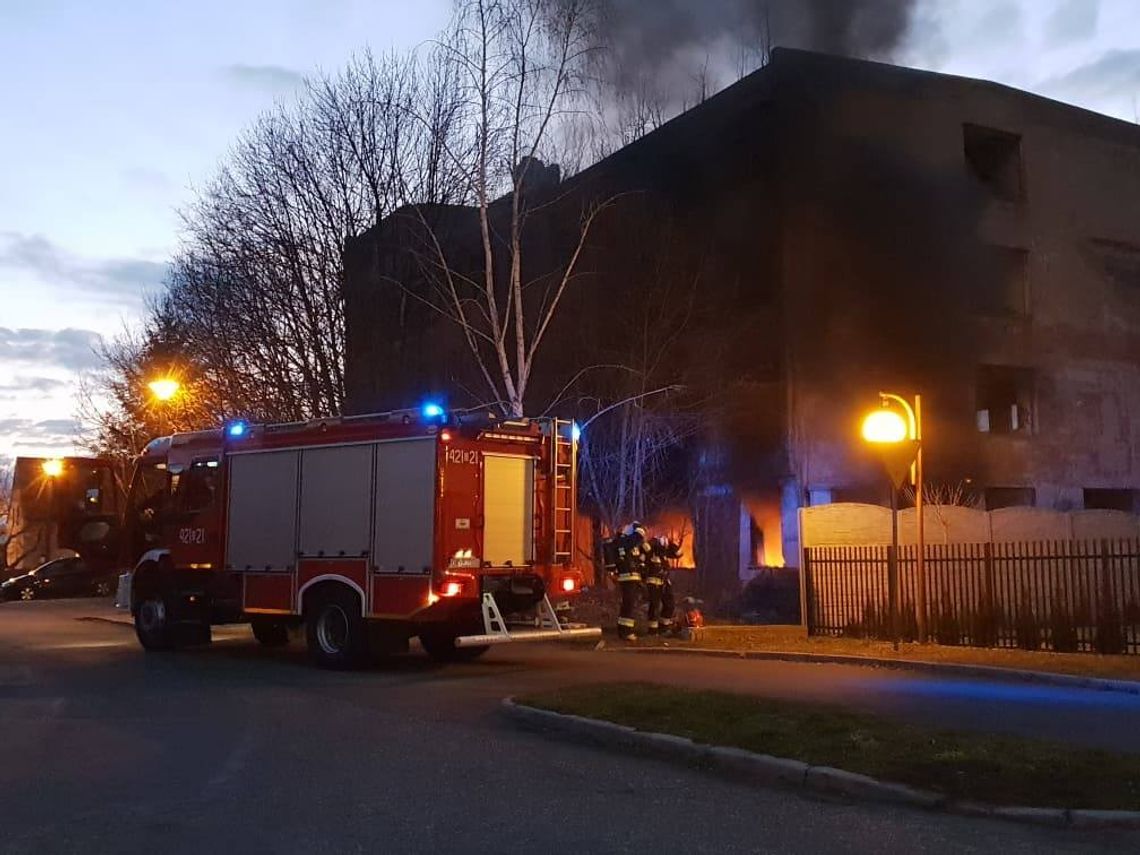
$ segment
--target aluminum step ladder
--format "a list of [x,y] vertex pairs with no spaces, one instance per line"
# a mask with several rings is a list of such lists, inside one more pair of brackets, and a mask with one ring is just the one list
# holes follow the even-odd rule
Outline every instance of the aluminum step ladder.
[[550,443],[551,464],[550,469],[551,494],[550,498],[551,534],[550,554],[552,564],[567,563],[573,561],[575,540],[575,498],[577,494],[577,442],[574,436],[574,421],[556,418],[551,420]]

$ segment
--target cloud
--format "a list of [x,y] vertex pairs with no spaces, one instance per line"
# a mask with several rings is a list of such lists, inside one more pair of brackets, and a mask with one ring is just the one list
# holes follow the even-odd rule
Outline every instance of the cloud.
[[973,46],[1002,46],[1017,43],[1023,40],[1023,21],[1020,7],[1010,0],[990,3],[985,13],[974,26],[970,41]]
[[90,330],[70,328],[59,330],[31,329],[13,329],[0,327],[0,363],[18,363],[44,367],[51,366],[76,371],[94,368],[101,364],[97,349],[101,341],[99,334]]
[[46,376],[32,376],[16,375],[10,383],[0,383],[0,401],[21,401],[47,399],[65,391],[69,385],[66,381]]
[[1036,87],[1037,91],[1069,101],[1092,105],[1105,100],[1127,96],[1140,90],[1140,49],[1110,50],[1094,61],[1078,67],[1067,73],[1044,81]]
[[220,70],[224,78],[239,85],[268,91],[275,94],[291,92],[304,82],[304,75],[296,70],[281,66],[269,64],[265,65],[253,65],[238,63],[225,66]]
[[82,291],[85,295],[115,303],[136,304],[145,292],[158,290],[167,274],[167,266],[162,263],[136,258],[87,259],[71,254],[42,235],[26,235],[10,231],[0,232],[0,270],[6,269],[28,273],[43,283]]
[[1045,42],[1053,46],[1058,46],[1086,40],[1095,35],[1099,13],[1099,0],[1061,0],[1046,20],[1044,27]]
[[73,419],[55,419],[37,420],[21,418],[2,418],[0,422],[0,436],[14,436],[19,438],[9,444],[12,449],[23,448],[69,448],[74,446],[81,431],[81,424]]

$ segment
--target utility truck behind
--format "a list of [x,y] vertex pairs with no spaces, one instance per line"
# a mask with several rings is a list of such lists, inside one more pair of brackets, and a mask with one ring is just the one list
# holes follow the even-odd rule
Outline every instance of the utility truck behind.
[[104,458],[71,457],[53,458],[17,457],[13,471],[11,499],[8,510],[6,539],[0,545],[0,576],[24,573],[46,562],[59,558],[78,556],[93,570],[113,572],[120,553],[119,539],[123,496],[112,461]]
[[522,641],[597,638],[601,629],[569,624],[558,607],[578,593],[585,577],[575,564],[577,428],[569,421],[456,416],[431,403],[420,409],[274,425],[230,424],[218,430],[179,434],[151,441],[137,460],[127,500],[126,537],[134,568],[120,586],[119,605],[131,608],[140,644],[152,651],[208,640],[211,625],[249,621],[258,640],[265,645],[287,644],[291,629],[303,627],[311,657],[321,666],[339,668],[361,664],[373,653],[403,651],[414,636],[432,657],[442,660],[473,659],[494,644]]

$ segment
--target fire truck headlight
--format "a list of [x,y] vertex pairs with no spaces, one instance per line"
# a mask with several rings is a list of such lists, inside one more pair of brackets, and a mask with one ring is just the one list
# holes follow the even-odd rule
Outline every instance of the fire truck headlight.
[[573,592],[577,586],[576,579],[569,577],[565,577],[562,581],[561,585],[563,592],[568,593]]
[[458,581],[447,581],[440,593],[443,597],[453,597],[458,595],[462,592],[463,584]]

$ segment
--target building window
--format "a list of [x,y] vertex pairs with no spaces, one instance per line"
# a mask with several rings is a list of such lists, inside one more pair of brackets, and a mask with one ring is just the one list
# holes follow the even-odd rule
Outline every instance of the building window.
[[963,124],[963,140],[965,159],[970,172],[993,197],[1006,201],[1016,202],[1024,199],[1024,189],[1020,135],[971,124]]
[[1028,251],[1020,248],[1000,246],[986,246],[980,256],[979,278],[976,286],[975,309],[979,314],[992,317],[1009,317],[1024,316],[1029,313]]
[[976,424],[979,432],[994,434],[1026,434],[1032,431],[1032,414],[1034,394],[1034,374],[1033,369],[1013,366],[985,365],[979,367],[976,384]]
[[814,506],[829,504],[832,502],[832,490],[828,488],[812,487],[807,489],[807,505]]
[[993,510],[1010,507],[1031,507],[1035,505],[1035,489],[1031,487],[991,487],[984,491],[985,510]]
[[1087,488],[1083,490],[1084,498],[1084,508],[1089,509],[1114,510],[1136,513],[1140,508],[1140,491],[1131,489]]

